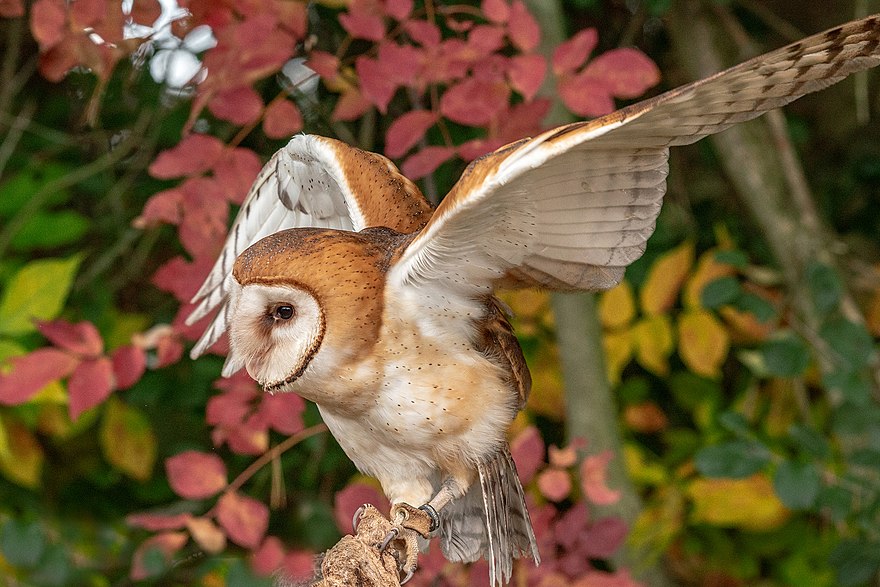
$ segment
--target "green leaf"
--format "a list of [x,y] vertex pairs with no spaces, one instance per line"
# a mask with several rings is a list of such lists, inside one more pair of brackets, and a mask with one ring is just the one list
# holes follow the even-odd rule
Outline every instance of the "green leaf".
[[53,248],[77,242],[87,231],[90,225],[89,219],[76,212],[66,210],[57,212],[44,212],[38,213],[31,217],[27,221],[15,235],[11,243],[14,249],[20,251],[27,251],[43,248]]
[[826,388],[840,392],[846,401],[854,405],[867,406],[871,404],[871,383],[868,377],[867,373],[842,369],[823,376],[823,383]]
[[841,318],[826,323],[820,330],[820,336],[836,353],[835,361],[852,370],[858,369],[866,365],[874,353],[873,340],[870,334],[864,326],[849,321]]
[[800,376],[806,371],[810,361],[810,353],[808,348],[802,340],[793,336],[789,336],[782,338],[766,341],[760,349],[765,368],[770,375],[786,378]]
[[841,282],[836,272],[830,266],[814,261],[806,268],[806,277],[810,293],[817,310],[824,316],[839,305],[843,289]]
[[753,293],[745,292],[735,300],[734,306],[739,310],[753,314],[759,322],[766,323],[775,318],[777,314],[776,310],[772,304],[765,299]]
[[38,522],[25,523],[11,518],[0,530],[0,551],[5,559],[14,566],[33,568],[38,564],[45,547],[45,541],[42,527]]
[[115,467],[136,480],[145,481],[151,478],[156,459],[157,449],[157,441],[148,419],[135,407],[127,405],[115,397],[111,397],[106,404],[100,428],[100,444],[106,459]]
[[44,259],[29,263],[16,273],[8,283],[0,302],[0,334],[17,335],[35,331],[34,319],[49,320],[57,317],[63,307],[81,259],[78,254],[67,259]]
[[713,309],[733,303],[742,293],[742,288],[740,283],[736,277],[730,276],[726,276],[714,280],[706,284],[703,288],[700,294],[700,302],[702,306],[709,309]]
[[745,478],[761,470],[770,460],[771,455],[767,448],[755,442],[740,440],[736,440],[702,448],[695,457],[695,464],[698,470],[704,475],[710,477]]
[[[71,167],[50,161],[43,161],[39,165],[35,165],[14,176],[7,181],[0,183],[0,217],[10,217],[18,212],[27,202],[42,186],[71,172]],[[46,204],[50,206],[63,202],[69,197],[68,193],[62,190],[52,194]]]
[[31,579],[37,585],[48,587],[62,587],[70,584],[70,578],[72,567],[65,547],[57,544],[52,544],[47,550],[45,555],[39,563],[39,568],[32,574]]
[[738,436],[742,437],[747,436],[751,433],[748,422],[742,414],[729,410],[720,414],[718,418],[719,424],[724,428]]
[[845,521],[852,511],[852,496],[851,492],[837,485],[829,485],[821,488],[817,501],[817,507],[828,513],[832,521],[839,523]]
[[240,560],[235,560],[230,565],[228,574],[226,580],[226,587],[271,587],[272,583],[272,579],[268,577],[260,577],[256,575]]
[[773,479],[775,492],[779,498],[790,510],[806,510],[813,506],[819,493],[820,487],[820,479],[818,471],[812,464],[792,461],[784,461],[778,466]]
[[830,445],[826,439],[814,429],[803,426],[799,424],[795,424],[789,430],[790,437],[798,448],[818,459],[827,459],[831,454],[831,449]]
[[748,264],[748,257],[743,251],[734,249],[727,249],[725,250],[720,250],[715,253],[715,260],[722,263],[741,269],[745,268]]
[[874,577],[880,568],[880,543],[861,540],[844,540],[837,545],[830,556],[830,563],[835,568],[838,582],[841,587],[848,587],[862,584]]

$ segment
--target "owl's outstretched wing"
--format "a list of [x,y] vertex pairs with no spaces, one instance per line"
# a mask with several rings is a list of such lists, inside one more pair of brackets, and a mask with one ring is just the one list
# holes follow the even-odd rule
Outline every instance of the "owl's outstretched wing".
[[750,60],[722,72],[594,120],[566,125],[508,146],[473,162],[437,209],[434,216],[404,252],[392,269],[391,282],[404,287],[439,282],[466,295],[498,286],[537,286],[566,290],[602,290],[619,283],[626,267],[641,255],[656,223],[665,189],[669,146],[688,144],[839,81],[850,74],[880,64],[880,15],[855,21]]
[[187,323],[194,323],[219,305],[220,311],[190,353],[193,358],[197,357],[221,337],[228,325],[229,309],[226,303],[233,264],[240,253],[261,238],[284,229],[299,227],[322,227],[356,231],[375,226],[385,226],[403,233],[410,233],[422,228],[431,216],[432,208],[415,185],[401,174],[387,158],[352,147],[333,139],[307,135],[297,135],[272,157],[260,173],[243,203],[218,259],[193,301],[199,304],[187,319]]

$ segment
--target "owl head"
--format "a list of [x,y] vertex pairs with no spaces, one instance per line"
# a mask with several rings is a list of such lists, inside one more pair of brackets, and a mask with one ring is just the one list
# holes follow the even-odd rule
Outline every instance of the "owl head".
[[367,234],[309,228],[297,228],[279,232],[264,238],[245,250],[235,262],[230,297],[230,362],[233,369],[243,368],[268,391],[300,390],[300,386],[309,382],[325,380],[362,353],[368,351],[376,341],[381,320],[383,283],[388,249]]

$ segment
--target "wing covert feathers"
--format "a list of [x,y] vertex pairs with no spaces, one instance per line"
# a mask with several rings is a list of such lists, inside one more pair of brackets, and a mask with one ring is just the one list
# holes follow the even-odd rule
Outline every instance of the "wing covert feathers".
[[[537,286],[566,290],[596,290],[610,288],[620,281],[626,266],[643,254],[646,241],[652,233],[666,187],[668,148],[693,142],[840,81],[845,76],[880,64],[880,16],[875,15],[817,34],[714,75],[628,107],[598,119],[570,124],[503,148],[473,162],[434,213],[433,217],[401,257],[394,274],[399,285],[414,286],[429,280],[443,280],[454,287],[460,286],[462,269],[473,291],[486,291],[498,286],[513,287]],[[469,256],[470,266],[461,268],[462,254]]]
[[433,210],[415,185],[401,174],[390,160],[380,155],[363,151],[336,140],[317,136],[297,135],[283,148],[274,154],[261,171],[245,199],[215,264],[193,301],[198,304],[187,319],[187,323],[194,323],[218,306],[224,306],[190,353],[194,358],[204,353],[227,330],[229,314],[225,305],[229,290],[229,279],[236,259],[245,249],[262,238],[279,231],[296,227],[320,227],[357,231],[370,227],[385,226],[402,233],[414,232],[426,224]]

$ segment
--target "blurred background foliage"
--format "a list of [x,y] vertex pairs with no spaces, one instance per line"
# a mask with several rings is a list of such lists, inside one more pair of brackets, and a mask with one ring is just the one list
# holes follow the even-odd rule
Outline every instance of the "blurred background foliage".
[[[186,3],[191,13],[173,24],[177,45],[121,37],[97,50],[81,40],[84,26],[112,41],[103,2],[52,3],[0,0],[0,357],[0,577],[6,585],[260,585],[273,565],[308,571],[312,554],[330,547],[345,530],[346,508],[376,494],[325,432],[314,406],[286,405],[291,421],[271,421],[248,380],[217,383],[222,357],[181,358],[194,334],[179,319],[217,244],[196,252],[192,240],[207,239],[245,193],[217,196],[171,192],[195,178],[216,178],[224,171],[182,147],[183,128],[215,137],[222,149],[237,149],[233,177],[245,183],[291,133],[304,129],[396,155],[434,201],[445,192],[477,149],[513,138],[496,117],[464,124],[430,92],[452,85],[445,82],[378,95],[356,58],[378,56],[357,1]],[[667,201],[647,250],[618,288],[598,295],[595,306],[601,337],[576,343],[601,347],[605,364],[589,364],[607,379],[616,409],[591,408],[617,432],[607,439],[573,428],[572,386],[561,370],[557,331],[574,325],[542,291],[504,292],[535,380],[533,394],[511,431],[530,470],[528,490],[553,555],[524,585],[631,585],[630,575],[655,585],[876,585],[880,566],[880,418],[877,343],[880,332],[880,108],[874,72],[797,101],[785,110],[784,128],[770,148],[788,149],[807,183],[808,206],[795,202],[760,218],[748,213],[763,193],[743,194],[725,163],[725,149],[707,141],[673,151]],[[534,9],[540,29],[561,28],[566,39],[591,26],[599,32],[595,54],[636,45],[662,72],[654,94],[694,78],[681,52],[705,52],[681,1],[567,0],[555,3],[558,20],[549,23]],[[736,48],[726,65],[878,9],[867,2],[790,3],[781,1],[734,0],[703,3],[702,10]],[[212,93],[172,79],[151,61],[184,50],[207,63],[214,47],[191,33],[198,24],[210,24],[224,48],[223,28],[272,13],[269,29],[289,35],[277,67],[213,61]],[[416,2],[411,14],[441,23],[444,38],[456,36],[455,23],[509,23],[486,13],[510,2]],[[566,543],[564,514],[584,505],[607,520],[625,520],[631,528],[624,544],[596,525],[576,527],[604,550]],[[624,469],[628,476],[610,489],[631,493],[640,505],[636,511],[616,510],[617,499],[592,495],[587,463]],[[815,238],[805,259],[784,256],[771,231],[791,222]],[[482,575],[444,569],[435,555],[422,564],[424,585],[477,585]],[[190,451],[223,459],[188,461],[199,472],[216,473],[216,487],[177,477],[167,459]],[[280,68],[293,55],[312,56],[323,85],[305,86]],[[508,39],[489,51],[507,57],[541,53],[510,24]],[[390,133],[395,119],[417,108],[432,112],[408,138]],[[534,80],[518,78],[501,108],[533,103]],[[153,199],[170,192],[198,230],[186,237],[187,223]],[[242,515],[232,523],[210,499],[220,491],[237,499],[226,511]],[[160,153],[176,147],[181,169],[158,166]],[[223,95],[241,82],[220,72],[245,76],[249,94]],[[141,16],[158,16],[158,5],[134,3]],[[385,20],[392,21],[406,3],[387,2]],[[517,124],[536,123],[535,110],[518,118],[503,110]],[[608,446],[617,459],[589,461]],[[546,108],[564,107],[551,93]],[[578,567],[571,556],[594,561]]]

